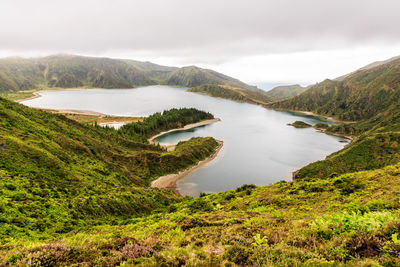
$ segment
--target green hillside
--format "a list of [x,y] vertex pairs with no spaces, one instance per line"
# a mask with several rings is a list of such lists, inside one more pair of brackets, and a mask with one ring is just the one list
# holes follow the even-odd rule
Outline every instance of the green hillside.
[[[139,133],[121,132],[113,129],[83,125],[59,115],[33,109],[0,98],[0,190],[1,194],[0,205],[0,235],[3,243],[12,238],[48,238],[57,233],[69,232],[83,226],[115,223],[119,221],[149,213],[181,198],[170,192],[149,188],[149,183],[157,177],[184,169],[211,155],[219,144],[212,138],[194,138],[186,142],[179,143],[174,151],[168,152],[157,146],[150,145]],[[157,115],[138,123],[141,129],[151,129],[155,134],[169,127],[176,127],[177,122],[182,126],[192,122],[198,122],[213,115],[192,109],[174,109]]]
[[21,266],[30,263],[34,265],[67,265],[88,263],[98,265],[140,264],[146,266],[398,266],[400,249],[400,200],[399,195],[400,173],[400,165],[393,165],[379,170],[342,175],[333,179],[311,180],[300,180],[277,183],[266,187],[243,186],[235,190],[200,197],[196,199],[188,199],[170,206],[167,211],[139,218],[132,218],[113,226],[99,226],[68,234],[59,234],[56,240],[31,242],[19,239],[8,242],[0,251],[5,262]]
[[35,89],[52,87],[67,88],[86,87],[109,88],[131,88],[139,86],[152,85],[169,85],[191,87],[205,84],[228,85],[240,88],[244,90],[255,90],[256,88],[248,85],[238,80],[214,71],[193,66],[180,68],[159,65],[149,62],[143,62],[130,60],[88,57],[69,55],[56,55],[47,57],[27,59],[19,58],[12,58],[0,59],[0,93],[7,93]]
[[86,87],[113,88],[130,88],[140,85],[148,85],[156,83],[145,76],[144,72],[119,60],[104,58],[85,57],[68,55],[58,55],[41,58],[31,59],[16,59],[12,58],[6,59],[0,59],[0,92],[11,91],[13,92],[23,90],[34,89],[42,87],[59,87],[63,88]]
[[308,89],[308,87],[303,87],[297,84],[296,85],[278,86],[274,88],[269,91],[267,91],[267,95],[271,97],[274,101],[281,101],[296,96],[300,94]]
[[294,110],[311,111],[322,115],[334,117],[341,120],[352,121],[371,118],[381,112],[387,110],[390,106],[399,102],[400,90],[400,58],[385,64],[365,70],[358,71],[348,76],[342,81],[338,81],[326,80],[309,88],[307,91],[291,99],[276,103],[270,105],[273,108]]
[[189,87],[193,87],[205,84],[222,85],[227,85],[244,89],[255,89],[256,87],[248,85],[238,80],[212,70],[204,69],[199,68],[195,66],[187,66],[189,67],[184,67],[174,71],[175,72],[171,72],[167,80],[166,79],[166,84],[171,85],[179,85]]
[[165,83],[171,73],[179,69],[180,68],[174,67],[164,66],[156,64],[149,62],[145,62],[130,60],[124,60],[127,64],[131,65],[143,71],[147,77],[158,83],[162,84],[166,84]]
[[265,91],[258,89],[244,89],[227,85],[221,85],[205,84],[207,85],[202,85],[194,87],[188,90],[189,92],[193,92],[206,94],[215,97],[219,97],[236,101],[242,102],[246,102],[254,104],[266,104],[272,102],[271,98],[267,94]]

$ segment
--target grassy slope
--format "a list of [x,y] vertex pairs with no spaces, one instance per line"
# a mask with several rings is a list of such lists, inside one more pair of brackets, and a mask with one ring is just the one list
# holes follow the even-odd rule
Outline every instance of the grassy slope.
[[134,86],[138,86],[154,84],[162,84],[193,87],[204,84],[226,84],[240,88],[253,90],[255,87],[250,86],[238,80],[214,71],[193,66],[180,68],[163,66],[147,62],[142,62],[131,60],[125,60],[105,58],[86,57],[70,55],[56,55],[47,57],[30,59],[14,58],[0,59],[0,92],[16,92],[16,91],[33,89],[41,87],[59,87],[63,88],[84,86],[88,87],[111,88],[131,88]]
[[[159,147],[136,141],[138,136],[122,135],[117,130],[86,126],[59,115],[33,109],[0,98],[0,190],[1,194],[0,205],[0,235],[3,243],[12,238],[49,238],[57,233],[68,232],[81,226],[109,223],[145,214],[164,207],[180,198],[170,192],[148,188],[149,182],[159,176],[179,171],[195,164],[213,153],[218,144],[213,138],[195,138],[179,144],[176,151],[166,152]],[[181,114],[178,109],[174,114]]]
[[0,59],[0,95],[11,100],[18,100],[32,96],[32,90],[46,88],[75,88],[79,87],[100,88],[132,88],[137,86],[154,85],[166,85],[192,87],[203,85],[219,85],[231,88],[245,96],[247,102],[254,102],[262,104],[272,102],[265,92],[253,86],[248,85],[238,80],[212,70],[199,68],[194,66],[179,68],[158,65],[150,62],[104,58],[86,57],[70,55],[57,55],[48,57],[31,59],[14,58]]
[[85,57],[65,55],[59,55],[33,59],[0,59],[0,91],[7,92],[14,92],[22,90],[34,89],[42,87],[59,87],[63,88],[84,87],[117,88],[131,88],[136,85],[143,85],[156,84],[151,79],[147,78],[142,70],[129,65],[122,61],[113,59]]
[[193,87],[205,84],[223,85],[227,85],[244,89],[249,90],[254,90],[255,88],[244,83],[238,80],[212,70],[204,69],[199,68],[195,66],[187,66],[179,69],[171,73],[167,79],[166,84],[171,85],[179,85],[189,87]]
[[370,69],[358,71],[348,76],[342,81],[335,81],[327,80],[311,87],[303,93],[291,99],[272,104],[271,107],[275,108],[295,110],[310,111],[323,115],[334,117],[341,120],[353,121],[372,118],[379,113],[386,110],[393,104],[397,104],[400,98],[400,58],[390,62]]
[[297,84],[298,85],[278,86],[276,87],[267,92],[268,96],[275,101],[281,101],[298,95],[302,93],[308,89],[308,87],[303,87]]
[[263,91],[258,89],[246,90],[228,85],[221,85],[205,84],[207,85],[202,85],[194,87],[188,90],[189,92],[193,92],[206,94],[215,97],[219,97],[236,101],[242,102],[246,102],[254,104],[266,104],[272,101],[270,97]]
[[197,266],[233,264],[250,266],[265,265],[288,266],[341,266],[377,266],[381,264],[388,266],[398,266],[400,249],[399,233],[400,229],[400,200],[399,196],[400,172],[400,164],[378,170],[348,174],[332,179],[283,182],[264,187],[244,186],[235,190],[204,196],[197,199],[188,199],[169,207],[169,212],[160,213],[146,217],[128,220],[117,226],[101,226],[74,234],[62,235],[58,241],[31,243],[17,240],[9,243],[6,249],[1,252],[5,260],[22,265],[29,261],[41,264],[46,263],[69,264],[87,262],[108,265],[126,263],[160,266],[176,266],[180,265]]

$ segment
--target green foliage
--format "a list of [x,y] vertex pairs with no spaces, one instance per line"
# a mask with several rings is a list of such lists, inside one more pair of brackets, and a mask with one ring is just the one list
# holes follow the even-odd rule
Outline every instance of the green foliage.
[[271,102],[271,100],[267,93],[259,89],[251,88],[253,89],[246,89],[234,87],[228,85],[208,84],[197,86],[187,90],[190,92],[194,92],[206,94],[215,97],[219,97],[236,101],[242,102],[246,102],[254,104],[263,104]]
[[[54,265],[77,265],[86,263],[107,265],[136,264],[147,266],[158,266],[163,264],[197,266],[211,265],[282,266],[311,266],[318,265],[335,266],[339,265],[358,266],[368,263],[397,266],[400,262],[398,257],[400,252],[398,241],[400,222],[399,210],[400,204],[398,193],[400,182],[400,164],[377,170],[343,175],[339,175],[333,179],[298,180],[261,187],[248,185],[236,190],[214,194],[209,194],[197,199],[187,198],[156,214],[130,219],[115,225],[86,226],[83,230],[56,235],[56,239],[39,241],[35,243],[19,238],[9,241],[0,250],[0,258],[10,264],[22,266],[29,262],[50,262]],[[342,194],[343,184],[354,184],[362,180],[362,188],[351,194]],[[260,212],[254,212],[256,208],[264,209]],[[14,193],[18,192],[20,186],[16,186]]]
[[338,152],[331,154],[327,159],[310,164],[297,171],[294,176],[296,179],[305,178],[322,178],[331,176],[333,173],[340,174],[357,171],[377,169],[388,165],[397,163],[400,159],[400,134],[398,133],[386,132],[388,133],[367,133],[360,136],[353,141],[351,145]]
[[331,232],[330,236],[337,235],[343,233],[351,234],[356,233],[370,233],[377,230],[382,228],[384,225],[393,223],[399,221],[400,217],[390,212],[369,212],[363,214],[359,212],[353,212],[351,213],[346,212],[342,213],[337,213],[321,218],[317,218],[311,227],[318,233],[325,232]]
[[137,140],[144,142],[148,138],[157,134],[164,131],[177,128],[182,128],[186,125],[199,122],[204,120],[213,119],[214,117],[212,114],[192,108],[182,108],[180,109],[173,109],[165,111],[161,113],[156,113],[147,117],[143,121],[127,124],[126,124],[119,129],[119,133],[124,136],[128,136]]
[[291,98],[300,94],[308,89],[308,87],[303,87],[297,84],[296,85],[278,86],[268,91],[267,94],[275,101],[280,101]]
[[283,109],[307,111],[311,111],[315,113],[340,119],[340,120],[353,121],[365,119],[369,119],[382,112],[389,109],[393,105],[397,105],[400,98],[400,58],[371,69],[357,71],[340,81],[326,80],[311,87],[300,95],[287,100],[272,104],[271,107]]
[[141,62],[130,60],[125,60],[105,58],[86,57],[70,55],[56,55],[42,58],[30,59],[9,58],[0,60],[0,93],[5,92],[9,98],[19,98],[23,95],[28,96],[24,93],[16,95],[8,93],[24,90],[29,90],[44,87],[70,88],[83,87],[106,88],[131,88],[138,86],[161,84],[190,87],[205,84],[225,84],[248,90],[255,90],[255,88],[230,77],[214,71],[195,67],[189,67],[179,68],[162,66],[148,62]]
[[313,126],[302,121],[296,121],[288,125],[294,126],[296,128],[309,128]]
[[260,234],[256,234],[254,237],[254,241],[256,242],[252,243],[253,246],[268,246],[268,240],[266,236],[261,237],[261,235]]
[[[181,198],[169,191],[162,191],[148,187],[149,182],[159,176],[179,171],[195,164],[213,153],[218,144],[213,138],[195,138],[179,143],[174,151],[167,152],[159,147],[147,144],[146,137],[134,138],[115,130],[84,125],[68,119],[61,115],[57,115],[29,108],[0,98],[0,212],[0,234],[3,244],[13,237],[33,239],[44,238],[70,232],[79,228],[101,224],[118,224],[130,218],[139,216],[163,209]],[[172,118],[186,122],[198,119],[202,116],[213,117],[209,114],[191,109],[164,111],[168,119],[164,119],[163,115],[156,115],[159,120],[168,122]],[[151,128],[151,132],[157,132],[157,128]],[[144,144],[137,139],[146,140]]]
[[188,87],[194,87],[207,84],[216,85],[226,85],[247,90],[255,90],[256,87],[250,86],[238,80],[217,72],[210,70],[206,69],[202,69],[195,66],[188,66],[176,70],[168,74],[165,84],[170,85],[178,85]]

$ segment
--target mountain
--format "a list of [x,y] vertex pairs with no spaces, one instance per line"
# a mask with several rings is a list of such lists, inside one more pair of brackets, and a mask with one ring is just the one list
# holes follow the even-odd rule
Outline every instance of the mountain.
[[256,87],[250,86],[238,80],[217,72],[192,66],[180,68],[163,66],[148,62],[143,62],[130,60],[88,57],[69,55],[55,55],[46,57],[28,59],[18,58],[12,58],[0,59],[0,92],[11,92],[48,87],[72,88],[79,87],[118,88],[132,88],[137,86],[154,85],[158,84],[163,85],[168,85],[192,87],[205,84],[229,85],[247,90],[255,89]]
[[39,88],[42,87],[60,87],[64,88],[83,87],[120,88],[132,88],[133,86],[154,84],[154,82],[146,76],[142,70],[124,63],[123,61],[105,58],[97,58],[66,55],[59,55],[33,59],[21,59],[9,58],[0,60],[0,91],[15,91]]
[[400,58],[391,61],[365,70],[361,70],[349,75],[341,81],[327,80],[310,87],[308,90],[297,96],[290,99],[275,103],[269,106],[273,108],[314,112],[321,115],[333,117],[340,120],[353,121],[371,118],[381,112],[387,110],[390,106],[399,102],[400,90]]
[[355,71],[336,78],[333,80],[339,81],[343,81],[344,79],[352,74],[356,73],[358,71],[366,70],[382,65],[398,59],[400,59],[400,56],[395,56],[397,57],[393,57],[387,60],[379,61],[374,62],[367,65]]
[[238,80],[212,70],[204,69],[199,68],[195,66],[190,66],[181,68],[170,73],[166,81],[166,84],[171,85],[177,85],[189,87],[193,87],[205,84],[223,85],[227,85],[244,89],[255,89],[256,87],[248,85]]
[[252,89],[246,89],[235,87],[228,85],[205,84],[207,85],[202,85],[194,87],[187,91],[192,92],[200,93],[208,95],[215,97],[219,97],[236,101],[264,105],[272,102],[272,99],[268,96],[266,92],[260,89],[250,88]]
[[145,62],[130,60],[124,60],[124,62],[139,69],[144,72],[147,77],[158,83],[166,84],[165,83],[171,73],[178,70],[180,68],[175,67],[171,67],[165,66],[160,65],[149,62]]
[[267,95],[268,95],[275,101],[281,101],[296,96],[300,94],[308,89],[308,87],[303,87],[297,84],[295,85],[278,86],[268,91],[267,90]]

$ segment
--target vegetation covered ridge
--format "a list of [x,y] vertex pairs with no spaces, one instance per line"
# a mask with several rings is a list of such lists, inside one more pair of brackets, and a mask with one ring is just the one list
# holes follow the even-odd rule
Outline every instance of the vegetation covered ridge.
[[162,113],[158,112],[143,119],[143,121],[134,123],[126,124],[121,127],[118,132],[124,136],[134,137],[142,142],[146,142],[147,139],[162,132],[174,129],[178,129],[190,124],[197,123],[202,121],[214,119],[214,116],[210,113],[203,111],[198,110],[194,108],[182,108],[178,109],[174,108],[169,110],[163,111]]
[[[114,224],[127,219],[151,213],[163,208],[182,199],[172,192],[154,189],[149,187],[150,182],[160,176],[186,169],[213,154],[218,144],[213,138],[194,138],[186,142],[181,142],[174,151],[168,152],[160,147],[148,144],[146,138],[109,128],[86,125],[71,120],[62,115],[50,113],[34,109],[0,98],[0,238],[3,245],[14,239],[36,240],[53,238],[60,234],[99,224]],[[193,121],[208,113],[189,109],[183,109],[166,112],[174,115],[174,120]],[[164,117],[160,115],[156,116],[162,121]]]
[[268,91],[267,90],[267,95],[271,97],[272,100],[276,101],[280,101],[291,98],[300,94],[308,89],[308,87],[302,87],[301,85],[297,84],[295,85],[286,85],[274,87],[274,88]]
[[347,76],[342,80],[326,80],[311,87],[301,94],[290,99],[271,104],[270,107],[280,109],[306,111],[310,111],[320,115],[330,116],[343,121],[357,121],[365,119],[369,119],[384,111],[388,110],[392,105],[398,104],[400,97],[400,57],[386,63],[378,65],[372,68],[362,69]]
[[271,98],[268,95],[265,91],[259,89],[247,90],[240,88],[227,85],[205,84],[206,85],[201,85],[189,89],[188,92],[192,92],[201,93],[215,97],[219,97],[240,102],[245,102],[253,104],[259,104],[263,105],[272,102]]
[[245,185],[235,190],[209,195],[203,194],[200,198],[194,199],[190,198],[170,205],[167,211],[139,218],[128,219],[113,226],[98,226],[79,232],[60,235],[56,240],[32,242],[21,240],[14,240],[1,247],[0,254],[4,264],[22,266],[29,263],[33,265],[68,265],[88,263],[94,265],[130,265],[139,264],[143,266],[351,266],[398,266],[400,249],[400,201],[399,196],[400,164],[376,170],[344,174],[332,179],[315,179],[281,182],[260,188],[253,185]]
[[[193,66],[179,68],[163,66],[147,62],[142,62],[131,60],[105,58],[87,57],[71,55],[55,55],[46,57],[26,59],[24,58],[10,58],[0,59],[0,96],[16,99],[23,97],[31,97],[33,89],[50,88],[131,88],[139,86],[156,85],[169,85],[191,87],[206,84],[213,84],[234,86],[246,90],[255,90],[256,87],[248,85],[236,79],[214,71]],[[20,91],[25,92],[16,93]]]

